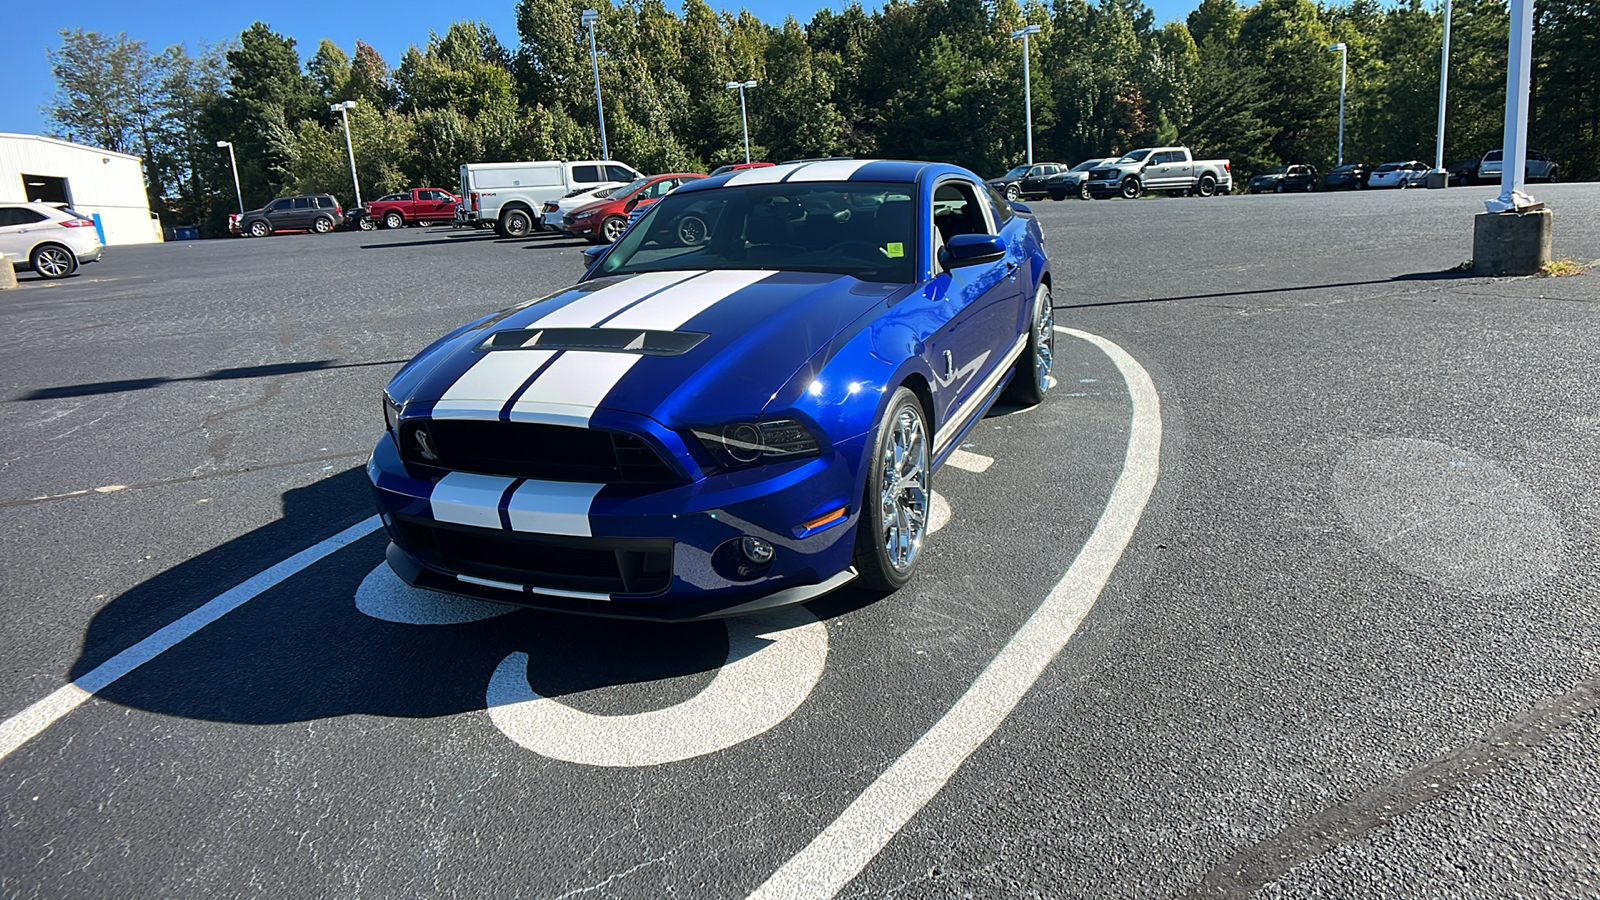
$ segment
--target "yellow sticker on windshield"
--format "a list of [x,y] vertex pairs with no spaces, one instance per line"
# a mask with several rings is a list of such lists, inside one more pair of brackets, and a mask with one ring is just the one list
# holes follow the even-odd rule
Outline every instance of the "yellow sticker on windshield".
[[886,245],[886,255],[890,258],[901,258],[904,254],[903,243],[899,242],[891,242]]

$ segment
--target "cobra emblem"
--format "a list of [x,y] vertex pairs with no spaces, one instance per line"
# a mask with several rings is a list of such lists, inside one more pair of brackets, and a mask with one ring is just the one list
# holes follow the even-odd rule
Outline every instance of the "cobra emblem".
[[422,458],[429,461],[438,461],[438,456],[431,444],[430,438],[426,430],[422,428],[418,428],[413,433]]

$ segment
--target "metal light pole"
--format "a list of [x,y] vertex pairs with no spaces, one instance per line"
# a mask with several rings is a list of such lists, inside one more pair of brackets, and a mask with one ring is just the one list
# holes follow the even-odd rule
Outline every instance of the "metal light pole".
[[1499,197],[1485,204],[1491,213],[1530,207],[1536,202],[1524,193],[1527,144],[1528,99],[1530,87],[1533,0],[1511,0],[1506,112],[1504,120],[1501,192]]
[[1342,166],[1343,162],[1343,142],[1345,115],[1345,107],[1347,64],[1347,44],[1340,42],[1329,46],[1329,51],[1338,51],[1341,55],[1341,80],[1339,110],[1339,127],[1338,134],[1337,165]]
[[242,201],[242,192],[239,179],[233,145],[230,141],[222,140],[216,141],[216,146],[220,148],[226,147],[229,151],[230,163],[236,188],[236,196],[238,201],[240,214],[242,216],[244,212],[244,205]]
[[740,101],[746,163],[751,163],[745,95],[745,89],[755,87],[758,83],[755,79],[743,82],[730,81],[725,83],[726,89],[738,89]]
[[1009,33],[1012,39],[1021,39],[1023,44],[1025,88],[1025,103],[1027,162],[1031,166],[1034,157],[1033,148],[1031,118],[1031,77],[1029,43],[1029,36],[1038,33],[1042,30],[1040,25],[1029,25]]
[[358,105],[356,100],[349,100],[330,105],[330,111],[337,111],[342,114],[355,196],[355,207],[360,208],[362,203],[348,120],[348,111]]
[[1439,103],[1437,123],[1435,171],[1444,171],[1444,140],[1445,130],[1451,27],[1451,16],[1453,0],[1444,0],[1443,38],[1442,43]]
[[583,11],[580,17],[580,22],[588,31],[595,86],[596,100],[600,134],[602,145],[602,159],[610,160],[605,124],[597,53],[594,30],[600,16],[597,10],[588,9]]

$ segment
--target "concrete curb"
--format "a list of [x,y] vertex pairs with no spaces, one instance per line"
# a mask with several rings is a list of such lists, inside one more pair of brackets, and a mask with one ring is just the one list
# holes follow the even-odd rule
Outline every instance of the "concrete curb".
[[9,260],[5,254],[0,254],[0,290],[16,288],[18,285],[16,274],[13,267],[13,263]]

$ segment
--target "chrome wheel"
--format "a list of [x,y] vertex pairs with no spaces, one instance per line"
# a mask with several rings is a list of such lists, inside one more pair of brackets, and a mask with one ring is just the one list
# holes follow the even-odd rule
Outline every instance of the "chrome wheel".
[[627,224],[626,220],[619,217],[611,217],[604,220],[601,231],[603,239],[606,243],[613,243],[620,237]]
[[359,221],[359,229],[363,231],[373,231],[377,229],[377,223],[369,216],[362,216]]
[[913,407],[903,407],[895,414],[888,440],[884,442],[880,456],[880,521],[882,528],[880,540],[887,562],[897,573],[907,574],[916,562],[926,528],[929,494],[927,437],[922,417]]
[[1020,188],[1015,184],[1010,184],[1005,190],[1004,196],[1008,201],[1015,202],[1019,200],[1021,196]]
[[74,269],[74,260],[70,252],[60,247],[49,246],[39,248],[33,253],[31,264],[37,274],[44,278],[57,278],[64,277]]
[[1049,386],[1050,375],[1053,365],[1053,337],[1054,333],[1053,304],[1048,288],[1040,290],[1038,308],[1036,315],[1033,352],[1034,382],[1039,394],[1043,394]]
[[330,219],[323,217],[319,217],[313,224],[313,230],[319,234],[325,234],[333,231],[333,224]]
[[385,228],[392,229],[398,229],[404,226],[404,222],[403,217],[397,212],[391,212],[385,215],[384,224]]
[[248,232],[253,236],[258,237],[265,237],[269,232],[269,226],[263,221],[258,220],[251,225]]

